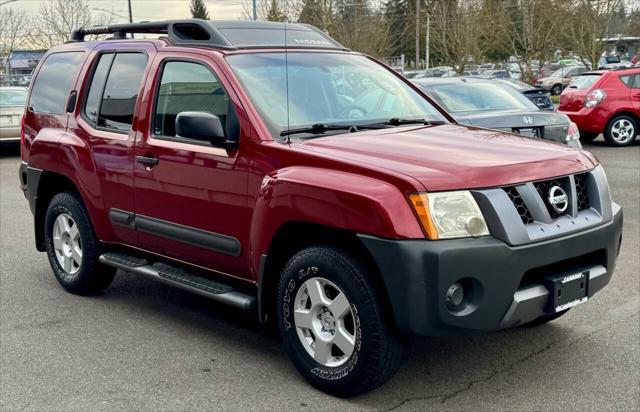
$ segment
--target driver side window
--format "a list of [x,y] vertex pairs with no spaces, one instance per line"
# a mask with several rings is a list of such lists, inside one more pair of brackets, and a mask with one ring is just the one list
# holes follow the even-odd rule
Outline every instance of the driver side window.
[[153,119],[153,132],[156,136],[167,137],[175,137],[186,140],[192,140],[177,136],[175,124],[176,118],[179,113],[188,111],[205,112],[215,115],[219,118],[224,130],[228,132],[235,118],[231,101],[217,78],[209,68],[199,63],[183,61],[169,61],[164,64],[160,84],[158,88]]

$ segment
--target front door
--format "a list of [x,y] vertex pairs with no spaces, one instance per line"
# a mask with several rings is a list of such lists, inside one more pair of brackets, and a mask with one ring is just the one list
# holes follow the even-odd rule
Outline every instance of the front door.
[[[148,81],[146,106],[139,120],[144,126],[145,131],[136,143],[135,182],[135,224],[138,234],[139,247],[148,251],[235,276],[247,278],[248,246],[242,240],[247,238],[251,213],[247,206],[247,170],[246,147],[249,142],[249,128],[238,100],[210,57],[194,53],[166,56],[159,52],[154,65],[155,78]],[[220,117],[227,139],[239,142],[236,147],[214,147],[209,141],[184,138],[176,133],[176,116],[182,112],[207,112]]]

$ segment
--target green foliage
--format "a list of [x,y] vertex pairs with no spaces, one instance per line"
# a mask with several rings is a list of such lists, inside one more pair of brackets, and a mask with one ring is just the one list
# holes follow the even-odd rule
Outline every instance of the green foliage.
[[271,0],[269,7],[267,11],[266,20],[271,21],[278,22],[282,22],[286,21],[286,15],[280,5],[278,0]]

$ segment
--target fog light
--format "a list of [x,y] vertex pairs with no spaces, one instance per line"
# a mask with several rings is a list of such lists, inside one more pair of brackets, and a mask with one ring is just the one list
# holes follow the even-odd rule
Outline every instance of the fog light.
[[464,299],[464,290],[461,284],[455,281],[448,289],[445,295],[445,299],[447,308],[451,311],[456,311],[460,309],[463,303]]

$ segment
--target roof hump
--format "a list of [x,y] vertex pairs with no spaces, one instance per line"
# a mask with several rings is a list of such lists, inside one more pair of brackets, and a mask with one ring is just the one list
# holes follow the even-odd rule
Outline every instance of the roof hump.
[[323,32],[311,25],[286,23],[242,20],[209,20],[191,19],[189,20],[178,20],[119,24],[76,29],[72,34],[71,41],[76,42],[84,41],[84,37],[88,35],[105,34],[113,34],[114,39],[124,39],[129,34],[164,34],[172,44],[176,45],[208,47],[226,49],[271,48],[308,48],[349,50]]

